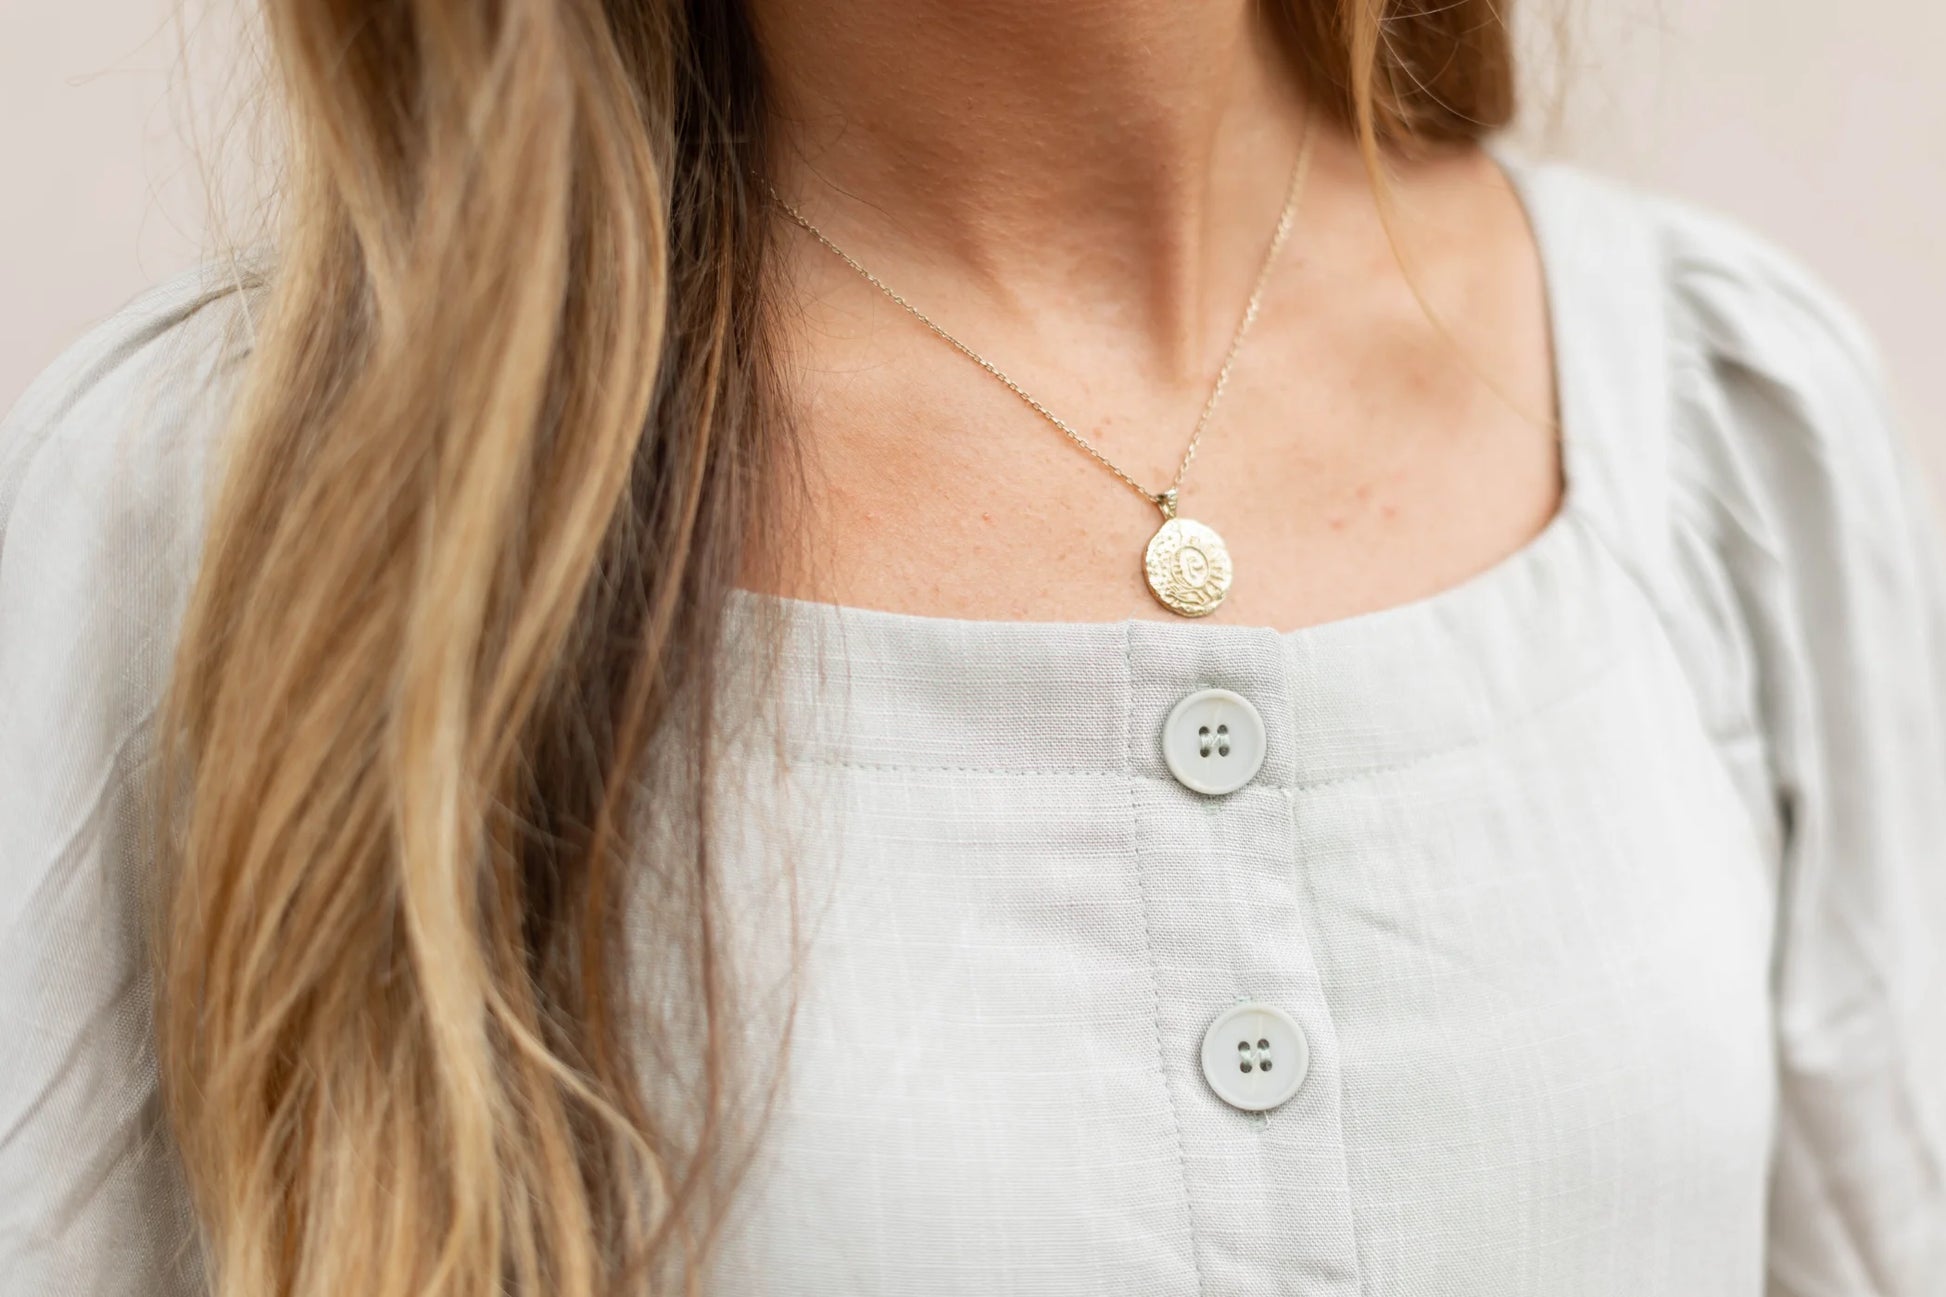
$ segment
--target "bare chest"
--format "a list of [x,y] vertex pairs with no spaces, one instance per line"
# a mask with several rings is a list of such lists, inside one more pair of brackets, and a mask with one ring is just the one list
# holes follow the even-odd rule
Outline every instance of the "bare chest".
[[[1221,537],[1222,558],[1202,546],[1156,546],[1165,574],[1190,590],[1227,579],[1228,593],[1210,620],[1290,628],[1346,617],[1431,594],[1491,566],[1532,539],[1556,510],[1561,489],[1553,423],[1513,407],[1472,372],[1464,355],[1338,355],[1304,364],[1295,340],[1272,337],[1256,370],[1242,377],[1203,439],[1178,494],[1178,516]],[[905,368],[827,372],[807,385],[804,427],[809,472],[805,523],[791,539],[803,564],[795,594],[855,606],[970,619],[1082,621],[1173,615],[1152,597],[1145,563],[1164,514],[984,374],[951,354]],[[1172,410],[1151,419],[1128,405],[1109,417],[1074,421],[1098,448],[1151,492],[1167,487],[1193,423]],[[1065,376],[1082,409],[1089,393],[1115,398],[1114,374]],[[1550,403],[1543,342],[1524,396]],[[1369,349],[1355,339],[1323,346],[1341,353]]]

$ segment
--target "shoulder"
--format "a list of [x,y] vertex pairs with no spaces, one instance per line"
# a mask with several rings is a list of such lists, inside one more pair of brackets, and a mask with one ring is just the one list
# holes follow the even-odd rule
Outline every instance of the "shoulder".
[[0,422],[0,605],[49,612],[56,592],[72,600],[90,583],[116,582],[97,596],[127,589],[139,577],[166,578],[161,565],[193,563],[218,438],[249,352],[256,291],[243,270],[207,265],[187,271],[150,288],[81,336],[33,381]]
[[1703,206],[1564,164],[1512,162],[1508,169],[1526,202],[1552,280],[1554,303],[1570,328],[1587,329],[1590,316],[1606,317],[1615,327],[1597,331],[1613,350],[1677,373],[1698,370],[1768,381],[1790,397],[1819,405],[1826,399],[1876,401],[1887,384],[1874,340],[1854,309],[1802,259],[1751,226]]
[[173,649],[174,629],[197,565],[216,443],[248,351],[253,292],[225,270],[204,267],[170,278],[137,297],[69,346],[28,388],[0,423],[0,682],[0,779],[13,797],[46,796],[32,818],[42,821],[70,790],[44,786],[48,780],[88,769],[95,775],[127,753],[159,695]]
[[1703,208],[1664,197],[1642,197],[1643,219],[1661,253],[1667,309],[1667,341],[1679,430],[1694,436],[1738,437],[1767,453],[1815,457],[1830,487],[1896,493],[1910,452],[1892,409],[1891,383],[1875,338],[1854,308],[1808,262],[1745,225]]
[[1890,538],[1910,522],[1918,457],[1892,412],[1888,380],[1875,340],[1852,307],[1801,258],[1745,224],[1697,205],[1564,165],[1513,163],[1509,171],[1525,198],[1547,268],[1562,376],[1563,424],[1582,437],[1585,466],[1597,479],[1624,545],[1653,548],[1667,513],[1735,506],[1771,552],[1824,528],[1841,526],[1868,540],[1874,527]]
[[73,481],[76,474],[153,469],[168,455],[203,450],[221,423],[241,363],[249,352],[253,290],[237,271],[212,264],[193,268],[152,286],[74,341],[33,381],[0,422],[0,520],[8,520],[38,476],[54,472]]
[[1813,729],[1815,699],[1841,686],[1843,673],[1819,659],[1883,664],[1887,678],[1922,672],[1946,580],[1936,501],[1912,434],[1895,414],[1878,346],[1854,309],[1800,257],[1742,223],[1686,202],[1567,166],[1512,163],[1509,174],[1525,199],[1546,267],[1555,328],[1564,447],[1579,509],[1653,602],[1693,681],[1713,727],[1728,735],[1762,718],[1776,757]]

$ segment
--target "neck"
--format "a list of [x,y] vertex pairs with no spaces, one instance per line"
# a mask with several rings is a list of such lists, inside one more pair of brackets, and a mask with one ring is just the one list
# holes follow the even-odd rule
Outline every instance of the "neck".
[[1035,304],[1059,299],[1069,311],[1147,333],[1155,362],[1186,373],[1207,368],[1210,338],[1229,329],[1276,219],[1306,113],[1289,59],[1257,0],[848,0],[822,5],[750,0],[775,112],[777,188],[842,245],[888,277],[899,273],[916,294],[943,273],[964,281],[1000,311],[1031,315]]

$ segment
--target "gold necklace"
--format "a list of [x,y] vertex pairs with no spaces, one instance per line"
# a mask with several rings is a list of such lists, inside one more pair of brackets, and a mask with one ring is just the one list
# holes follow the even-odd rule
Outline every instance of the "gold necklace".
[[1217,610],[1231,587],[1234,567],[1224,542],[1215,530],[1195,520],[1176,516],[1178,494],[1204,431],[1225,390],[1239,350],[1260,309],[1262,296],[1279,252],[1290,232],[1302,195],[1312,155],[1314,118],[1307,118],[1299,153],[1290,177],[1285,202],[1244,311],[1173,479],[1165,489],[1152,493],[990,361],[942,327],[831,240],[772,187],[769,196],[788,217],[900,307],[1011,390],[1013,394],[1136,493],[1161,510],[1164,521],[1148,542],[1143,559],[1148,587],[1162,606],[1184,617],[1202,617]]

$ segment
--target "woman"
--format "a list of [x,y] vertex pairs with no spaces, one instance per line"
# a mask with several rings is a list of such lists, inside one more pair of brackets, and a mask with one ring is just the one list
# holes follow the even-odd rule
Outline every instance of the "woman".
[[1860,331],[1791,263],[1728,225],[1569,171],[1500,162],[1481,142],[1512,113],[1509,43],[1494,0],[1421,5],[854,0],[836,4],[267,3],[292,139],[275,254],[161,286],[72,349],[11,415],[0,476],[5,1075],[0,1123],[0,1287],[44,1294],[1367,1294],[1931,1294],[1946,1275],[1939,959],[1946,824],[1946,603],[1931,521]]

